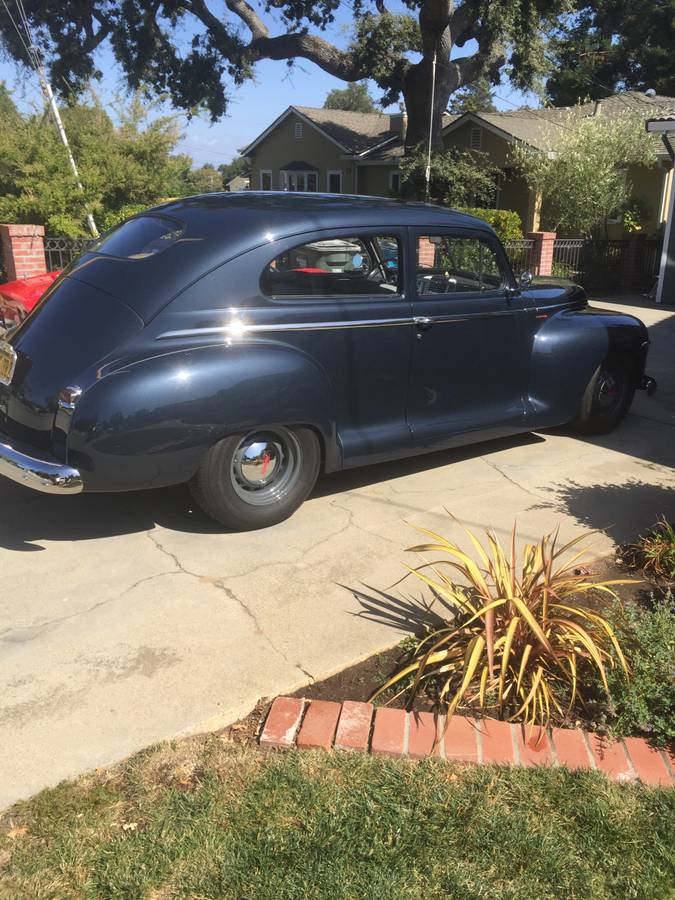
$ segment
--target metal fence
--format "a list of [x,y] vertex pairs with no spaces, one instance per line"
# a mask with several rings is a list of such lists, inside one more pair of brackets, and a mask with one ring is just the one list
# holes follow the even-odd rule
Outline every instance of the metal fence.
[[[633,292],[640,293],[650,291],[658,274],[660,262],[661,241],[657,239],[646,239],[640,237],[617,240],[565,239],[556,238],[553,242],[550,276],[576,281],[590,291],[605,293]],[[515,274],[528,269],[538,274],[538,256],[534,241],[505,241],[505,248]]]
[[52,236],[46,236],[44,242],[46,262],[48,271],[65,268],[74,259],[87,249],[94,243],[93,239],[81,238],[71,238]]
[[522,239],[505,241],[504,246],[511,265],[513,270],[517,275],[521,272],[533,269],[533,259],[534,239]]

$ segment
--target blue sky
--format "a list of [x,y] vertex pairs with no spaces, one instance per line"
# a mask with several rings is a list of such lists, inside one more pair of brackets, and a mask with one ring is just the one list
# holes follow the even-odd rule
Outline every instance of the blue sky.
[[[327,74],[311,63],[301,60],[289,71],[284,62],[264,61],[256,67],[255,78],[239,88],[231,88],[229,115],[220,122],[211,124],[206,117],[184,122],[184,135],[178,149],[191,155],[196,165],[210,162],[216,165],[227,162],[244,146],[263,130],[289,105],[322,106],[328,92],[334,88],[344,88],[345,84]],[[0,64],[0,78],[12,90],[15,101],[21,108],[41,106],[37,75],[19,69],[9,61]],[[103,49],[96,60],[105,76],[95,87],[104,104],[110,102],[124,91],[121,75],[109,50]],[[335,23],[325,36],[338,45],[345,46],[349,40],[350,14],[343,4]],[[536,98],[523,96],[505,84],[497,88],[496,106],[508,110],[525,102],[536,103]],[[185,27],[180,38],[187,42],[192,33]],[[390,3],[389,8],[395,13],[402,4]],[[475,48],[468,44],[460,53],[471,53]],[[211,5],[215,12],[223,5],[217,0]],[[378,88],[371,84],[371,92],[377,100]],[[172,112],[167,105],[162,112]]]

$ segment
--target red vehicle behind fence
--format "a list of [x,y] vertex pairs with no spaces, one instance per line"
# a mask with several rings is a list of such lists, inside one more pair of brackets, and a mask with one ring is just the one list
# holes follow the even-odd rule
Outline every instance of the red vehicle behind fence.
[[46,290],[59,275],[61,271],[54,271],[25,279],[21,279],[0,284],[0,327],[8,329],[21,322],[30,313]]

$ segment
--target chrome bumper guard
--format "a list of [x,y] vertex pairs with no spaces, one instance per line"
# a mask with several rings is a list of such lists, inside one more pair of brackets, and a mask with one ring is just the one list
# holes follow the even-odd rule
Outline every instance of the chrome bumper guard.
[[25,486],[44,493],[65,495],[81,493],[83,489],[83,482],[79,471],[29,446],[16,443],[11,444],[6,436],[0,433],[0,475]]

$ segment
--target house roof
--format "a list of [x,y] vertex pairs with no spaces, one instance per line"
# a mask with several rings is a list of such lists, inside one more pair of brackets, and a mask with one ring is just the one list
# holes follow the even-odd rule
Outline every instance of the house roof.
[[366,150],[372,149],[382,143],[399,137],[398,131],[392,129],[390,115],[382,113],[361,113],[349,111],[297,106],[291,108],[300,113],[344,148],[345,152],[359,154]]
[[506,136],[545,152],[554,150],[560,130],[573,120],[600,115],[614,116],[628,110],[644,113],[646,119],[652,113],[657,114],[666,108],[675,106],[675,98],[657,95],[649,98],[644,92],[632,91],[625,91],[598,101],[592,101],[572,107],[552,107],[533,110],[525,109],[521,110],[469,113],[457,118],[445,127],[445,131],[451,130],[459,120],[472,117],[476,120],[482,120],[493,128],[503,132]]
[[[577,106],[471,113],[457,115],[445,114],[443,126],[445,134],[467,121],[483,124],[506,139],[521,142],[541,151],[549,152],[555,149],[558,136],[570,120],[598,115],[616,115],[628,109],[644,113],[646,119],[655,119],[660,115],[675,115],[675,98],[657,95],[650,97],[640,91],[625,91],[598,101],[591,101]],[[399,130],[392,128],[392,116],[384,113],[368,113],[290,105],[275,121],[241,152],[245,157],[288,116],[295,114],[322,133],[347,155],[357,156],[365,162],[398,164],[404,154],[404,143]]]

